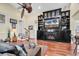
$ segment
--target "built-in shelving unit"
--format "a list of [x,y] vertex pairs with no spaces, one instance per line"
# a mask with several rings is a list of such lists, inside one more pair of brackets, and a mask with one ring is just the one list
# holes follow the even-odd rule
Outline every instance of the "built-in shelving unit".
[[45,28],[44,33],[44,39],[54,40],[58,40],[56,39],[59,38],[59,32],[60,26],[59,26],[61,18],[60,14],[61,16],[61,8],[53,10],[43,12],[44,22],[44,30]]
[[61,21],[62,25],[61,23],[62,27],[62,30],[66,29],[70,29],[70,10],[66,10],[68,11],[62,11],[61,14],[62,19],[61,17]]
[[43,39],[44,36],[43,35],[44,30],[43,32],[44,29],[44,22],[43,15],[39,15],[38,18],[38,26],[37,37],[39,39]]
[[62,29],[61,34],[61,39],[65,42],[71,42],[71,36],[70,23],[70,10],[65,10],[67,11],[62,11],[61,14],[61,31]]
[[[43,15],[38,16],[38,26],[37,37],[38,39],[49,40],[57,41],[66,42],[70,42],[70,10],[65,11],[61,11],[61,8],[57,9],[56,9],[48,11],[43,12]],[[68,35],[68,36],[67,37],[67,35]],[[65,38],[65,36],[66,36],[66,37]]]
[[39,15],[41,16],[38,16],[38,30],[43,30],[44,24],[43,19],[43,15]]

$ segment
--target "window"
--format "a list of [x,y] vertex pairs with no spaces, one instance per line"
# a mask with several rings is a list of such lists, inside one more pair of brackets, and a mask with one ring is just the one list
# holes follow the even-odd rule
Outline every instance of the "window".
[[5,15],[0,14],[0,23],[5,23]]

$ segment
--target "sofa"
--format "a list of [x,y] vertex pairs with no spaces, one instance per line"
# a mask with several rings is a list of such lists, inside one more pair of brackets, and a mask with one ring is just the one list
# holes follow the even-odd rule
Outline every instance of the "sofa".
[[0,42],[0,56],[44,56],[47,49],[47,46],[44,46],[38,45],[34,48],[29,48],[29,45],[27,44],[21,44],[21,45],[9,43],[4,42]]

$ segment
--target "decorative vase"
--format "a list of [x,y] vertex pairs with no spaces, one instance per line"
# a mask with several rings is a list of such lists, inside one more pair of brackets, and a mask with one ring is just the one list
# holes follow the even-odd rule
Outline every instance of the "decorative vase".
[[17,42],[17,38],[15,32],[14,35],[12,39],[12,42]]
[[5,38],[5,42],[11,42],[10,34],[10,30],[8,30],[8,34],[6,35],[8,35],[6,39]]

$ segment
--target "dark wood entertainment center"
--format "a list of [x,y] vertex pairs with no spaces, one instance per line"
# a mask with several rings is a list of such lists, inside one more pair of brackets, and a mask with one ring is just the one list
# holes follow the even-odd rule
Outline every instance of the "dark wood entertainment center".
[[61,42],[65,42],[70,43],[71,42],[71,38],[70,34],[71,36],[70,25],[70,10],[62,11],[61,10],[63,9],[60,8],[58,9],[56,9],[48,11],[43,12],[43,15],[39,15],[38,18],[38,28],[37,35],[37,39],[46,40],[56,41]]

